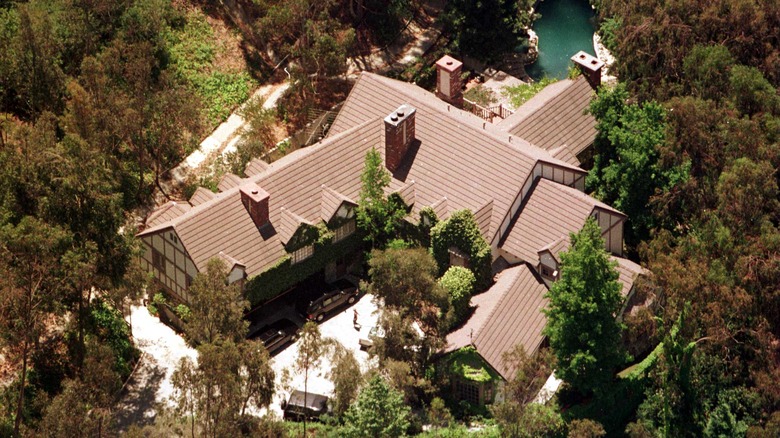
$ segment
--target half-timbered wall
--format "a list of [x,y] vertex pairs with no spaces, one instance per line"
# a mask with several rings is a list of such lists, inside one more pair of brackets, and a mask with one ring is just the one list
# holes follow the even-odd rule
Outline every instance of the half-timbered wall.
[[168,291],[184,301],[189,301],[186,289],[198,272],[194,264],[174,230],[169,228],[154,234],[143,237],[144,251],[140,259],[141,267],[148,272],[152,272],[157,281]]

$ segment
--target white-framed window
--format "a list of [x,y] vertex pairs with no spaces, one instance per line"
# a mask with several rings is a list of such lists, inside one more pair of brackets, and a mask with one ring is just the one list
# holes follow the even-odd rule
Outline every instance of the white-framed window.
[[334,231],[334,237],[333,241],[336,242],[340,241],[352,234],[353,234],[356,228],[355,220],[350,220]]
[[291,255],[291,263],[294,264],[298,263],[312,256],[314,251],[314,245],[308,245],[295,250]]

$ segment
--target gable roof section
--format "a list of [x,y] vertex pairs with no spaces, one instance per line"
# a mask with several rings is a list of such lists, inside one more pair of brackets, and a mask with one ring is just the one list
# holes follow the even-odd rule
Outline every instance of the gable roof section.
[[585,113],[594,92],[583,75],[574,80],[563,80],[550,85],[544,89],[497,126],[504,131],[522,138],[543,149],[551,151],[562,146],[566,147],[566,151],[553,154],[566,161],[573,163],[569,157],[578,155],[592,143],[596,135],[596,120],[592,115]]
[[492,235],[490,227],[492,221],[493,203],[492,199],[483,206],[474,212],[475,220],[483,236],[487,236]]
[[543,341],[542,331],[546,323],[546,318],[541,310],[547,306],[548,301],[544,296],[548,289],[526,263],[505,269],[500,273],[496,282],[489,290],[472,298],[471,303],[476,308],[470,319],[461,327],[447,336],[445,352],[450,352],[472,344],[477,350],[481,357],[506,379],[510,380],[515,371],[504,363],[502,354],[511,350],[518,344],[522,345],[529,354],[535,353]]
[[320,218],[325,222],[329,222],[337,212],[341,205],[345,202],[355,205],[358,205],[354,200],[343,195],[329,188],[324,184],[322,185],[321,208]]
[[148,217],[146,221],[146,227],[153,227],[159,224],[167,222],[182,215],[191,209],[191,204],[173,201],[170,201],[154,210]]
[[203,187],[198,187],[191,197],[190,196],[189,203],[193,206],[197,206],[210,200],[216,197],[215,193]]
[[258,157],[251,160],[247,165],[244,171],[244,173],[247,177],[251,177],[256,175],[262,172],[268,168],[269,164],[264,161]]
[[313,226],[313,222],[306,219],[296,214],[289,210],[282,207],[280,225],[278,230],[280,242],[285,246],[295,234],[302,224]]
[[538,252],[559,240],[563,235],[568,239],[569,233],[579,232],[596,206],[617,215],[624,216],[623,214],[601,202],[573,188],[541,178],[533,187],[519,213],[512,227],[500,246],[506,251],[529,263],[535,264],[538,257]]
[[239,186],[242,182],[242,178],[234,174],[230,173],[225,173],[221,179],[218,184],[218,188],[221,193],[235,187]]

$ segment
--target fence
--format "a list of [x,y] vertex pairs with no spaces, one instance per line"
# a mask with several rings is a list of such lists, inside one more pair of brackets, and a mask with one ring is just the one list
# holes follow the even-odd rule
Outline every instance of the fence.
[[498,117],[502,119],[505,119],[511,115],[512,111],[506,108],[501,104],[492,107],[486,108],[477,103],[464,98],[464,109],[488,121],[493,122],[494,117]]

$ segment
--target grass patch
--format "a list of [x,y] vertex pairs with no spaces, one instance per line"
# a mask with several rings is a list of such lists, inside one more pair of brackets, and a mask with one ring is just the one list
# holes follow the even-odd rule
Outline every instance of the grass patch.
[[508,97],[512,105],[516,107],[519,107],[529,100],[545,87],[557,81],[556,79],[544,77],[539,81],[529,84],[521,84],[504,88],[504,95]]
[[217,39],[214,30],[203,13],[196,8],[185,13],[183,23],[171,30],[167,36],[172,71],[192,87],[203,103],[204,116],[209,124],[213,127],[224,121],[237,106],[249,98],[251,88],[256,84],[247,71],[221,70],[214,64],[222,48],[217,46]]

